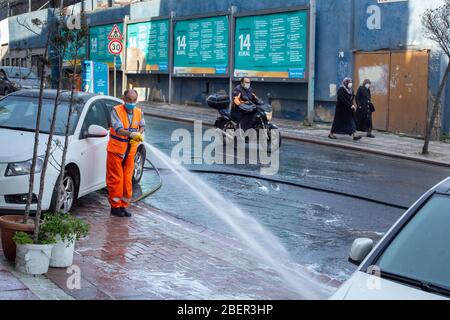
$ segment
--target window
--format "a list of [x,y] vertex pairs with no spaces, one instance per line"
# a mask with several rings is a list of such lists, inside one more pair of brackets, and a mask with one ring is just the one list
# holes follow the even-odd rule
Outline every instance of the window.
[[[36,126],[38,99],[37,97],[8,96],[0,101],[0,128],[6,128],[24,131],[30,131],[34,133]],[[43,99],[42,110],[40,125],[40,133],[49,133],[55,102],[54,100],[48,99]],[[56,124],[54,133],[57,135],[64,135],[66,128],[66,124],[69,108],[68,102],[63,101],[59,104],[56,116]],[[83,105],[79,104],[74,104],[70,125],[70,134],[73,134],[75,128],[79,118]]]
[[11,66],[14,66],[15,64],[15,58],[11,58]]
[[22,58],[21,61],[21,67],[27,67],[27,65],[26,58]]
[[450,197],[442,195],[434,195],[403,228],[381,255],[376,264],[380,267],[382,273],[384,272],[405,278],[437,285],[446,288],[450,291],[450,209]]
[[6,60],[2,59],[2,66],[4,66],[4,63],[5,61]]
[[43,55],[32,55],[31,58],[31,69],[33,70],[37,70],[37,76],[40,77],[42,73],[42,63],[40,63],[41,59],[42,56],[43,58]]
[[111,112],[114,107],[120,104],[119,102],[112,100],[103,100],[105,104],[106,108],[107,117],[109,126],[110,126],[111,122]]
[[106,129],[110,128],[109,127],[108,120],[105,113],[105,106],[102,100],[98,100],[91,104],[91,105],[87,114],[86,115],[82,128],[82,132],[83,136],[87,132],[90,125],[97,125],[101,126]]
[[10,64],[10,59],[8,58],[6,58],[6,66],[9,66]]

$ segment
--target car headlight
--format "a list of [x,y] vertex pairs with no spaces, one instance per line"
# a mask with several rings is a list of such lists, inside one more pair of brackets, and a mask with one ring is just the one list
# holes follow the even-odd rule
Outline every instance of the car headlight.
[[[25,175],[29,174],[31,169],[32,159],[26,161],[14,163],[9,163],[6,170],[5,176],[12,176]],[[44,160],[43,156],[39,157],[38,157],[36,162],[35,173],[40,173],[42,169]]]

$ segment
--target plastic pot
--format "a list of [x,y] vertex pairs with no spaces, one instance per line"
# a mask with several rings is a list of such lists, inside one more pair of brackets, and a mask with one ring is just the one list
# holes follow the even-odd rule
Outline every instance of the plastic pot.
[[52,249],[55,244],[17,244],[15,264],[15,269],[22,273],[34,275],[38,275],[47,273],[49,267]]
[[7,259],[11,261],[15,261],[16,253],[16,245],[12,238],[17,231],[22,231],[27,233],[32,234],[34,230],[34,220],[30,218],[27,224],[22,224],[23,216],[19,215],[5,215],[0,217],[0,227],[2,246],[4,254]]
[[50,267],[68,267],[72,265],[73,261],[74,249],[75,245],[75,241],[69,242],[67,239],[63,241],[59,234],[56,237],[56,242],[52,250],[50,263]]

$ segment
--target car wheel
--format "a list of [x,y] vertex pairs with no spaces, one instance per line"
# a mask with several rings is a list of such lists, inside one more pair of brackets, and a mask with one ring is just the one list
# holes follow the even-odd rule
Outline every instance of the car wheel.
[[132,179],[132,183],[134,184],[138,184],[142,178],[143,174],[145,161],[146,157],[146,153],[145,148],[142,147],[137,150],[134,160],[134,170]]
[[57,212],[64,213],[64,214],[69,213],[72,209],[76,201],[77,191],[77,185],[75,180],[72,174],[68,171],[66,171],[63,178],[63,184],[60,193],[61,205],[59,209],[60,210],[56,210],[56,186],[53,194],[51,207],[50,210],[55,213]]
[[10,90],[7,88],[5,88],[3,94],[4,96],[8,96],[6,95],[10,94]]

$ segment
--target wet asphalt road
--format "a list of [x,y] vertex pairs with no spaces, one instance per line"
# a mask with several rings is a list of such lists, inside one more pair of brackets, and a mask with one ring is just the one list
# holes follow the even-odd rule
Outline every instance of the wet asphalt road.
[[[368,237],[378,240],[402,214],[403,210],[350,198],[281,184],[274,184],[254,178],[209,174],[203,173],[199,176],[246,212],[254,217],[278,237],[289,252],[293,261],[340,280],[346,280],[356,267],[347,262],[348,253],[353,240],[358,237]],[[280,168],[277,174],[271,177],[279,180],[296,182],[322,188],[354,194],[404,206],[409,206],[428,189],[441,180],[450,175],[448,169],[419,163],[366,154],[288,140],[284,140],[280,154]],[[222,221],[206,210],[202,204],[193,198],[170,171],[162,169],[163,187],[159,192],[144,200],[147,204],[167,212],[179,218],[230,236],[235,236]],[[192,132],[194,127],[190,124],[146,117],[147,126],[146,141],[169,155],[177,142],[171,142],[171,134],[176,129],[184,128]],[[260,175],[260,167],[256,165],[201,165],[187,165],[191,169],[204,169]],[[148,188],[157,181],[153,172],[146,172],[144,176],[143,189]]]

